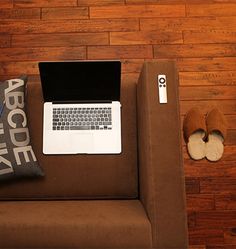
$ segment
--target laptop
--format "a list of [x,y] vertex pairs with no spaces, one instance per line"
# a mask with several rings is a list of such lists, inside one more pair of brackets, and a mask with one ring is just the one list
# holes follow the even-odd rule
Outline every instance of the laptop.
[[44,101],[43,130],[43,154],[117,154],[121,153],[121,114],[120,93],[121,65],[121,61],[70,61],[66,62],[39,62],[39,68]]

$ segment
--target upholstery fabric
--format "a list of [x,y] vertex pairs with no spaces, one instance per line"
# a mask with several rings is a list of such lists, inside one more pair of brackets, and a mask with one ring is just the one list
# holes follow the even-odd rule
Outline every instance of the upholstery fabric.
[[0,124],[0,168],[0,182],[4,181],[4,185],[5,184],[9,184],[4,180],[15,180],[16,178],[29,177],[43,176],[43,172],[39,165],[31,144],[26,112],[25,111],[25,86],[27,82],[27,78],[25,75],[24,77],[7,80],[4,82],[0,83],[0,99],[1,103]]
[[40,198],[45,199],[56,199],[65,198],[72,199],[123,198],[136,198],[138,194],[137,167],[137,141],[136,118],[136,83],[125,82],[121,87],[122,121],[122,153],[118,155],[63,155],[59,156],[47,155],[43,155],[42,147],[43,98],[40,84],[36,83],[28,83],[27,90],[27,112],[29,119],[29,126],[31,133],[31,139],[37,158],[45,173],[45,178],[34,181],[22,181],[17,183],[0,186],[0,199],[36,199]]
[[[153,239],[153,246],[157,248],[177,248],[182,249],[187,248],[187,227],[185,209],[185,197],[184,178],[182,156],[181,134],[179,109],[178,86],[177,74],[174,61],[160,61],[156,62],[145,62],[139,79],[137,91],[137,96],[139,152],[140,198],[146,210],[152,225]],[[168,104],[160,104],[158,97],[157,74],[165,74],[167,78],[167,88]]]
[[137,200],[121,200],[109,201],[111,200],[101,201],[97,200],[95,201],[0,201],[0,248],[4,248],[8,247],[15,248],[31,248],[35,247],[40,248],[98,248],[151,248],[151,226],[141,203]]

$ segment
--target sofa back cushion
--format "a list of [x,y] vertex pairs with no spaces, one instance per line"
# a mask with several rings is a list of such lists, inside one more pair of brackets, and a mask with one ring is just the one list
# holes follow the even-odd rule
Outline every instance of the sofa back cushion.
[[27,111],[31,140],[34,150],[39,162],[45,173],[45,177],[40,179],[26,180],[4,183],[0,183],[0,199],[59,199],[63,198],[74,199],[134,198],[138,196],[137,176],[137,152],[136,129],[136,84],[127,82],[121,85],[122,123],[122,153],[114,155],[43,155],[42,149],[43,100],[41,86],[39,83],[28,83],[27,90]]

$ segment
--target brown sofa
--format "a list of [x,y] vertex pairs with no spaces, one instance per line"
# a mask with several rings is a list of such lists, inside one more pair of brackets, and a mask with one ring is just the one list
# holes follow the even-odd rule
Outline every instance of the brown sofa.
[[[118,155],[75,155],[47,156],[42,154],[42,92],[39,84],[28,84],[27,104],[29,125],[31,133],[31,140],[37,157],[45,173],[45,178],[18,181],[0,185],[0,248],[141,248],[182,249],[187,248],[187,235],[184,182],[181,146],[177,74],[173,61],[145,62],[138,84],[130,83],[122,84],[121,91],[122,115],[122,153]],[[157,74],[166,74],[168,79],[168,104],[158,104]]]

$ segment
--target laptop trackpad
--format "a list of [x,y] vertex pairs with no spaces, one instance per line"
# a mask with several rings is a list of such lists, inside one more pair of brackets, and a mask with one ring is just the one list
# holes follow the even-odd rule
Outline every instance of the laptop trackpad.
[[76,153],[82,153],[93,152],[94,148],[93,134],[91,133],[75,133],[70,136],[70,143],[71,141],[72,148],[75,152]]

